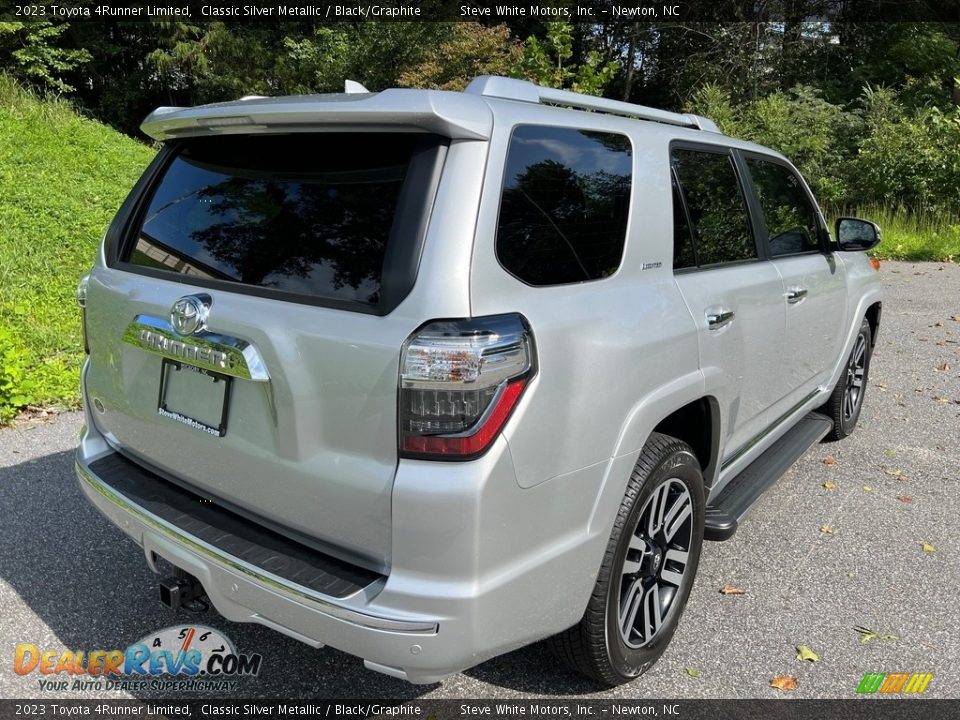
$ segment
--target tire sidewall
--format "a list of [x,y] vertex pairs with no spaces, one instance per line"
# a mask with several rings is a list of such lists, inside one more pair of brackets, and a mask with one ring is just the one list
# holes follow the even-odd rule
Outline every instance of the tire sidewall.
[[[698,566],[702,547],[705,512],[705,501],[702,476],[698,462],[689,450],[678,448],[667,454],[645,479],[621,530],[607,583],[605,623],[606,642],[610,664],[624,680],[635,678],[652,666],[666,649],[677,627],[690,593]],[[692,499],[694,525],[684,584],[680,589],[670,608],[666,619],[652,642],[641,648],[631,648],[623,641],[618,628],[619,597],[621,576],[620,572],[628,549],[630,537],[636,528],[640,513],[655,488],[663,481],[672,478],[679,479],[686,487]]]

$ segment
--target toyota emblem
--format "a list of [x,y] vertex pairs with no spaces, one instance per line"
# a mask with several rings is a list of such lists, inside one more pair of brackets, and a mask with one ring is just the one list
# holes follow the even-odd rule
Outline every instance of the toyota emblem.
[[189,335],[197,333],[205,329],[207,318],[212,300],[209,295],[191,295],[180,298],[173,306],[170,315],[170,322],[174,330],[181,335]]

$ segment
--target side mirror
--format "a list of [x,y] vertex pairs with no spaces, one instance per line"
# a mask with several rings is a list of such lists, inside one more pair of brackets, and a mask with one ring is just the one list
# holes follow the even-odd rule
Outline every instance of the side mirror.
[[881,240],[880,228],[874,223],[866,220],[850,217],[841,217],[836,220],[836,236],[840,251],[866,251],[876,246]]

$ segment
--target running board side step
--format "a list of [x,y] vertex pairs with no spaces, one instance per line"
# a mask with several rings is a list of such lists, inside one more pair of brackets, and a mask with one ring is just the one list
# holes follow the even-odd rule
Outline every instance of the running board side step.
[[762,494],[780,478],[806,450],[826,436],[832,427],[832,420],[821,414],[811,411],[783,436],[728,483],[717,498],[706,507],[704,539],[719,541],[729,539],[735,532],[739,524]]

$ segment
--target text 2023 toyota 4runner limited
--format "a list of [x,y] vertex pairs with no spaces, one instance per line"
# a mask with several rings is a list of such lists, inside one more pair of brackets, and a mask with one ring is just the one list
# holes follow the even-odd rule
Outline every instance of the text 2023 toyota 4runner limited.
[[690,592],[703,539],[727,539],[753,502],[812,444],[824,437],[843,438],[857,423],[880,317],[879,277],[864,251],[878,240],[876,225],[852,218],[839,221],[834,241],[803,179],[786,159],[766,148],[723,136],[710,120],[534,86],[524,81],[484,76],[462,93],[409,90],[244,100],[200,108],[159,108],[142,127],[164,146],[120,209],[92,271],[79,288],[89,355],[82,375],[86,419],[75,466],[86,495],[110,520],[141,544],[152,568],[160,557],[178,570],[161,584],[161,599],[173,608],[202,593],[229,620],[259,622],[317,647],[328,644],[363,658],[367,667],[415,682],[430,682],[546,636],[574,667],[608,685],[636,678],[665,651]]

